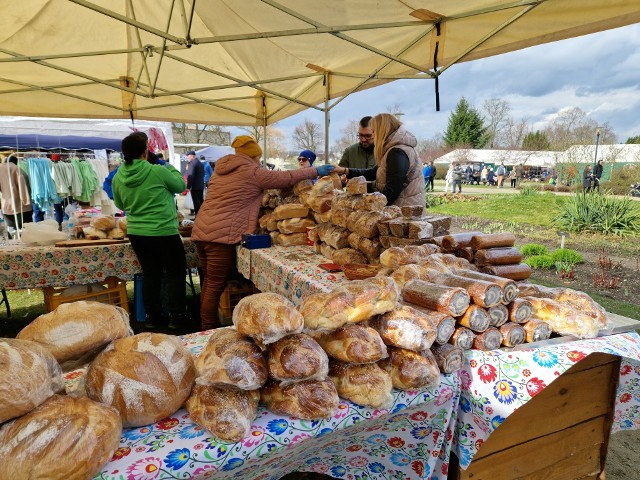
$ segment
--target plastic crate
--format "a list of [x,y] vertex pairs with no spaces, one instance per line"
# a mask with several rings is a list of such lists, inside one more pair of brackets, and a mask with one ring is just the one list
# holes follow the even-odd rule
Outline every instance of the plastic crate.
[[260,293],[250,281],[230,280],[221,296],[219,306],[219,315],[221,323],[228,323],[232,315],[233,310],[239,301],[250,294]]
[[126,282],[116,277],[108,277],[104,280],[96,283],[104,287],[104,290],[83,293],[72,295],[62,295],[66,288],[43,287],[45,311],[49,312],[54,310],[61,304],[84,300],[85,301],[95,301],[121,307],[129,312],[128,300],[126,288]]

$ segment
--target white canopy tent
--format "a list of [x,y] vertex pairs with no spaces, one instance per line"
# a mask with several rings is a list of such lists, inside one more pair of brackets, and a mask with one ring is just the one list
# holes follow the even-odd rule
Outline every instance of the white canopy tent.
[[197,159],[204,155],[204,160],[207,162],[215,162],[222,157],[229,154],[233,154],[235,150],[229,146],[224,146],[212,145],[195,151]]
[[640,0],[388,0],[313,0],[25,0],[5,3],[0,16],[0,115],[100,118],[127,118],[227,125],[268,125],[308,108],[324,111],[327,132],[330,112],[347,94],[401,78],[434,79],[437,97],[438,77],[454,64],[634,23],[640,21]]
[[503,162],[506,166],[524,165],[538,167],[545,167],[550,168],[555,166],[557,157],[563,152],[547,151],[531,151],[509,150],[489,150],[467,149],[456,149],[436,159],[433,163],[440,164],[449,164],[456,161],[462,164],[478,163],[491,164],[499,164]]

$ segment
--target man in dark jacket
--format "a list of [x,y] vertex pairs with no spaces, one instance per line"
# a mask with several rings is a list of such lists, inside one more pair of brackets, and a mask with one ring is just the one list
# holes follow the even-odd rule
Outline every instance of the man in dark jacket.
[[603,172],[603,161],[599,160],[596,165],[593,172],[593,183],[594,181],[593,189],[597,189],[598,192],[600,192],[600,180],[602,176]]
[[191,193],[195,214],[197,214],[204,200],[204,166],[200,160],[196,158],[195,151],[190,151],[186,154],[189,162],[187,174],[187,188]]
[[434,161],[430,161],[431,170],[430,173],[429,182],[427,185],[427,190],[429,190],[429,186],[431,191],[434,191],[434,183],[435,177],[437,173],[436,167],[434,163]]

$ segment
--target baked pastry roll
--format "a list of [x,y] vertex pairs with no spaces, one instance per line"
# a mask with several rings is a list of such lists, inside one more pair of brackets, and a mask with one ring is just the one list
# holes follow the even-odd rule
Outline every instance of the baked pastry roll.
[[435,341],[437,332],[435,327],[427,316],[420,311],[409,306],[403,305],[391,311],[381,315],[369,321],[370,326],[377,331],[385,344],[415,351],[421,351],[430,348]]
[[438,344],[433,346],[431,350],[434,355],[438,366],[441,372],[447,374],[453,373],[459,370],[464,366],[465,360],[465,356],[464,351],[461,347],[450,344]]
[[485,309],[477,305],[471,304],[462,316],[457,319],[459,324],[476,332],[483,332],[490,327],[490,318]]
[[261,390],[261,401],[271,411],[277,414],[286,415],[305,420],[314,420],[332,417],[339,404],[338,393],[333,383],[329,380],[309,380],[283,385],[272,379]]
[[481,280],[496,283],[502,288],[503,295],[502,302],[506,304],[512,301],[518,294],[518,286],[514,281],[510,279],[470,270],[455,270],[456,274],[467,278]]
[[549,324],[540,320],[531,320],[526,323],[522,325],[525,331],[525,341],[528,343],[540,341],[549,339],[551,335],[552,330]]
[[385,408],[389,406],[393,403],[393,397],[391,393],[393,386],[390,375],[375,363],[353,365],[333,360],[330,363],[329,377],[334,384],[339,396],[360,405],[378,408]]
[[525,339],[525,331],[523,327],[516,323],[510,322],[505,324],[500,327],[500,332],[502,336],[502,345],[509,347],[513,347],[524,343]]
[[420,280],[411,280],[404,285],[402,291],[402,295],[405,301],[424,307],[442,312],[452,316],[458,316],[463,314],[469,306],[470,302],[470,297],[466,290],[461,288],[438,285]]
[[509,314],[509,321],[517,323],[526,323],[531,317],[533,308],[531,302],[528,301],[522,298],[515,298],[512,302],[507,305],[508,310]]
[[360,323],[361,324],[349,324],[333,332],[327,333],[316,333],[314,337],[320,345],[330,357],[344,362],[357,364],[360,363],[373,363],[387,357],[387,347],[376,330]]
[[512,247],[515,243],[516,238],[514,234],[509,232],[502,232],[504,233],[484,234],[475,235],[471,238],[470,247],[475,251],[483,249],[503,247]]
[[486,351],[499,349],[503,339],[500,331],[498,329],[491,327],[482,333],[478,334],[474,339],[473,344],[473,348],[479,350],[484,350]]
[[328,372],[328,365],[329,361],[327,355],[320,345],[310,336],[302,333],[287,336],[268,346],[268,357],[269,373],[274,379],[286,383],[310,379],[321,380],[325,379]]
[[440,376],[440,371],[432,353],[429,349],[419,352],[393,347],[389,347],[389,357],[379,362],[380,367],[391,375],[393,387],[402,390],[431,389],[439,384]]
[[476,334],[471,330],[465,327],[459,326],[455,330],[449,341],[450,344],[457,346],[465,350],[472,348],[473,344]]

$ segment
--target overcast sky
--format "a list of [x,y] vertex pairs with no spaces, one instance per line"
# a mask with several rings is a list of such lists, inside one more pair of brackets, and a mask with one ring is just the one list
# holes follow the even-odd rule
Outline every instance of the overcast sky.
[[[388,107],[398,104],[403,115],[402,120],[418,138],[428,139],[445,131],[450,114],[462,96],[479,109],[485,99],[498,98],[508,101],[515,119],[528,118],[533,129],[542,128],[551,117],[566,108],[579,107],[600,124],[609,122],[621,143],[631,136],[640,135],[640,24],[533,47],[485,59],[454,65],[440,76],[440,112],[435,111],[434,82],[430,80],[401,80],[352,95],[338,105],[331,113],[330,142],[334,143],[342,134],[342,130],[348,121],[385,111]],[[313,111],[306,111],[277,123],[290,140],[294,128],[307,118],[324,126],[324,114]],[[233,135],[243,133],[234,129]]]

